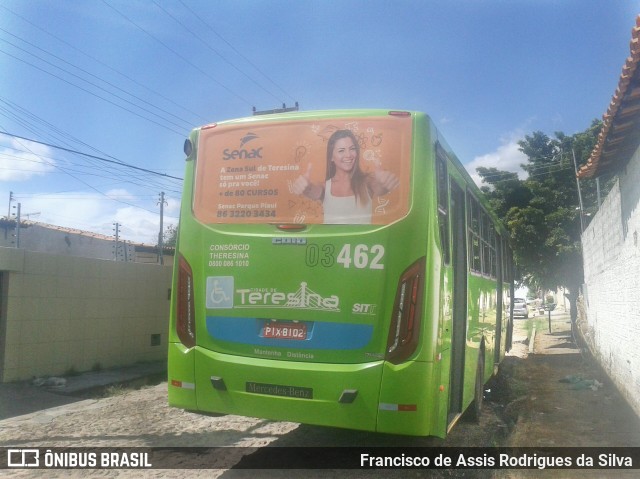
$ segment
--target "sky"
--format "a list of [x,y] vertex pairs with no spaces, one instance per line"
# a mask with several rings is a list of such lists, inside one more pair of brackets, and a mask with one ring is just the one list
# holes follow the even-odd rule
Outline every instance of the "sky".
[[630,32],[640,11],[640,1],[618,0],[324,0],[0,0],[0,217],[20,203],[21,218],[113,236],[116,222],[122,239],[156,245],[160,226],[160,192],[165,192],[164,225],[177,225],[184,164],[183,143],[191,129],[203,124],[251,115],[253,106],[262,111],[298,102],[300,109],[381,108],[424,111],[430,115],[457,156],[473,175],[477,166],[495,167],[525,175],[519,165],[527,161],[516,143],[532,132],[573,134],[584,130],[607,110],[629,51]]

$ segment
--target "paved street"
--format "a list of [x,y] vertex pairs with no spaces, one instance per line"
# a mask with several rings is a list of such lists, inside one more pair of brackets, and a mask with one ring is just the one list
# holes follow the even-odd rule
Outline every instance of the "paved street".
[[[223,467],[223,469],[200,471],[154,471],[153,477],[210,477],[255,478],[255,472],[248,469],[227,469],[231,463],[242,467],[243,454],[254,453],[265,446],[416,446],[420,447],[451,446],[457,447],[497,445],[514,446],[640,446],[640,422],[605,376],[590,358],[571,343],[569,316],[559,311],[552,313],[551,332],[546,317],[515,320],[514,348],[503,364],[493,391],[488,391],[480,426],[464,421],[457,424],[445,441],[432,438],[410,438],[318,427],[235,416],[203,416],[167,407],[166,382],[136,390],[122,390],[102,399],[79,399],[25,385],[15,385],[31,392],[30,407],[38,403],[41,409],[0,420],[0,446],[33,447],[59,447],[63,446],[108,447],[120,446],[185,447],[236,446],[221,453],[199,456],[201,467]],[[497,477],[501,478],[538,477],[538,471],[502,470],[493,475],[488,471],[469,476],[469,471],[451,471],[445,477]],[[608,476],[606,471],[580,471],[586,477],[625,477],[621,471]],[[84,477],[88,471],[62,471],[61,477]],[[308,477],[330,477],[326,471],[308,471]],[[406,471],[387,471],[386,477],[406,477]],[[18,477],[40,477],[36,472],[21,471]],[[555,473],[543,477],[574,477],[575,470],[569,474]],[[431,471],[416,471],[416,477],[434,477]],[[269,471],[267,477],[285,477],[283,471]],[[119,472],[102,470],[92,474],[112,476]],[[536,325],[535,339],[531,346],[529,328]],[[343,477],[360,477],[361,471],[348,471]],[[95,384],[95,375],[86,380]],[[76,388],[83,379],[75,379]],[[509,386],[500,391],[500,384]]]

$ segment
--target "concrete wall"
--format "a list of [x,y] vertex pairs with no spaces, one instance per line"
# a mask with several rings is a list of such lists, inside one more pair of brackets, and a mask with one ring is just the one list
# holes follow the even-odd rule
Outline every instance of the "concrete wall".
[[620,173],[618,182],[609,194],[582,237],[586,288],[584,298],[587,314],[586,325],[583,329],[589,346],[611,378],[635,410],[640,416],[640,348],[637,343],[640,336],[640,171],[640,149],[635,154],[624,171]]
[[[20,247],[30,251],[39,251],[53,254],[88,257],[111,260],[116,259],[116,247],[115,238],[111,238],[100,235],[49,226],[29,222],[24,225],[20,232]],[[126,245],[120,241],[118,251],[118,261],[132,261],[134,249],[132,245]],[[5,239],[4,229],[0,235],[0,246],[15,247],[15,229],[11,229]]]
[[[20,248],[28,250],[67,256],[77,256],[100,259],[148,263],[158,263],[159,258],[155,246],[129,242],[120,240],[116,245],[115,238],[84,231],[29,221],[24,223],[20,231]],[[0,230],[0,247],[16,247],[15,227]],[[164,255],[164,264],[170,264],[173,259],[173,248],[165,248]]]
[[172,268],[165,266],[120,262],[70,256],[62,256],[11,248],[0,248],[0,377],[0,383],[47,375],[62,375],[71,371],[81,372],[98,367],[104,368],[166,358],[169,306]]

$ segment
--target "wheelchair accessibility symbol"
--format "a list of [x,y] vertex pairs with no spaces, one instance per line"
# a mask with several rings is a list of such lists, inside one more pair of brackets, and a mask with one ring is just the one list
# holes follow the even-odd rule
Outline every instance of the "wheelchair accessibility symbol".
[[233,308],[234,278],[229,276],[216,276],[214,277],[208,277],[206,284],[206,307],[209,309],[224,309]]

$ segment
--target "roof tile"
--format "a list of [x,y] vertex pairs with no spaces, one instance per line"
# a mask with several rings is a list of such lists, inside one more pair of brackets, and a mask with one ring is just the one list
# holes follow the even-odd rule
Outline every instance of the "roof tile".
[[[628,159],[615,157],[617,152],[623,153],[628,149],[624,147],[626,136],[610,137],[615,134],[624,135],[624,131],[636,131],[640,126],[640,104],[636,103],[640,101],[640,72],[638,68],[640,61],[640,15],[638,15],[634,26],[631,31],[630,50],[631,55],[627,58],[621,72],[618,84],[607,110],[603,115],[603,127],[598,137],[597,144],[593,149],[587,163],[582,166],[578,172],[578,178],[589,178],[602,174],[605,169],[614,168],[618,162]],[[635,135],[628,135],[631,141],[638,141]],[[601,161],[604,156],[608,157],[608,161]]]

